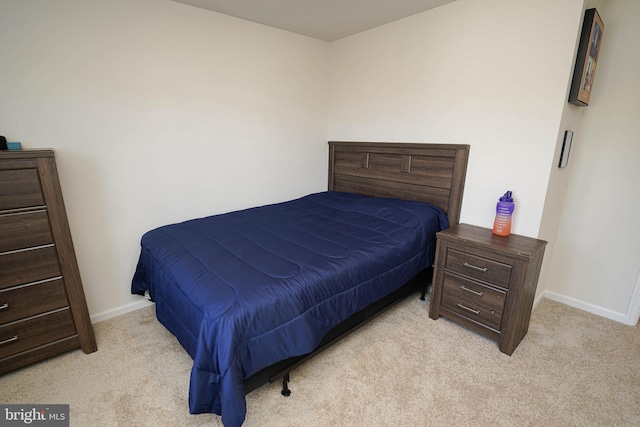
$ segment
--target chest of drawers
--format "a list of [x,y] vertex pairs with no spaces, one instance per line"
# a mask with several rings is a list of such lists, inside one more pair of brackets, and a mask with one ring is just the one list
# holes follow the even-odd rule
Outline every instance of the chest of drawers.
[[511,355],[527,332],[545,247],[547,242],[513,234],[507,237],[495,236],[490,229],[463,224],[459,224],[437,234],[437,248],[429,316],[437,320],[441,315],[496,340],[502,352]]
[[53,152],[48,150],[0,152],[0,374],[81,346],[85,353],[96,351],[97,347],[85,299],[63,201]]

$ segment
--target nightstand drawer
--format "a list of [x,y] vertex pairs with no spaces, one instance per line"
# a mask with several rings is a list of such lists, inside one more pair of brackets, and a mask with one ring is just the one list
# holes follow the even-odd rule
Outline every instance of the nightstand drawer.
[[59,278],[34,284],[6,289],[0,291],[0,324],[8,323],[20,319],[32,316],[65,307],[68,303],[65,287],[62,278]]
[[462,252],[450,248],[448,249],[445,264],[446,269],[493,284],[506,288],[508,288],[511,274],[511,266],[468,253]]
[[506,297],[506,293],[488,287],[469,280],[445,272],[443,285],[442,306],[445,308],[474,320],[496,330],[500,330],[503,310]]
[[7,324],[0,327],[0,358],[4,357],[61,339],[76,334],[72,316],[69,309],[62,309],[49,314],[32,317],[24,320]]
[[444,291],[461,299],[485,306],[490,309],[502,311],[506,300],[506,292],[488,287],[469,279],[447,272],[445,272],[443,286]]
[[7,252],[0,254],[0,289],[33,282],[54,277],[61,276],[56,247],[52,244],[26,250]]
[[36,210],[37,211],[22,212],[0,215],[0,253],[14,250],[21,249],[53,243],[53,238],[46,209]]

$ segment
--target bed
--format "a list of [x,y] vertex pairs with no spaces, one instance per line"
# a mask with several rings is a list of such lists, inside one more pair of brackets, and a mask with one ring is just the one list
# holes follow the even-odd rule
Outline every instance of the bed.
[[329,169],[328,190],[285,202],[172,224],[149,231],[142,237],[140,257],[132,283],[132,294],[149,294],[155,303],[157,318],[177,339],[194,360],[190,381],[189,408],[191,413],[215,413],[221,415],[224,426],[240,426],[246,417],[245,394],[268,381],[283,378],[283,394],[288,395],[289,371],[422,286],[429,280],[435,251],[435,233],[459,221],[469,145],[342,142],[329,142]]

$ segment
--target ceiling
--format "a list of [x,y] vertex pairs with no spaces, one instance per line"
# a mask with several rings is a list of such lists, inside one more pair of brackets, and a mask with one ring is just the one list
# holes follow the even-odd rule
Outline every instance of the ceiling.
[[326,41],[333,41],[366,30],[455,1],[456,0],[172,0],[174,1],[293,32]]

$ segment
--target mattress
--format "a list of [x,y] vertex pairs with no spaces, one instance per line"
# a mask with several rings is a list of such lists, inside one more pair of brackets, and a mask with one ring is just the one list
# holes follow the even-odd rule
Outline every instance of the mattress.
[[424,203],[393,199],[374,198],[350,193],[322,192],[286,202],[188,221],[161,227],[144,234],[141,241],[141,252],[132,284],[132,294],[150,293],[156,304],[157,318],[179,341],[194,361],[190,382],[189,405],[191,413],[217,413],[226,426],[241,425],[246,415],[243,380],[264,368],[284,359],[309,353],[314,350],[327,332],[350,316],[396,290],[422,270],[432,265],[435,251],[435,233],[448,227],[447,216],[436,207]]

